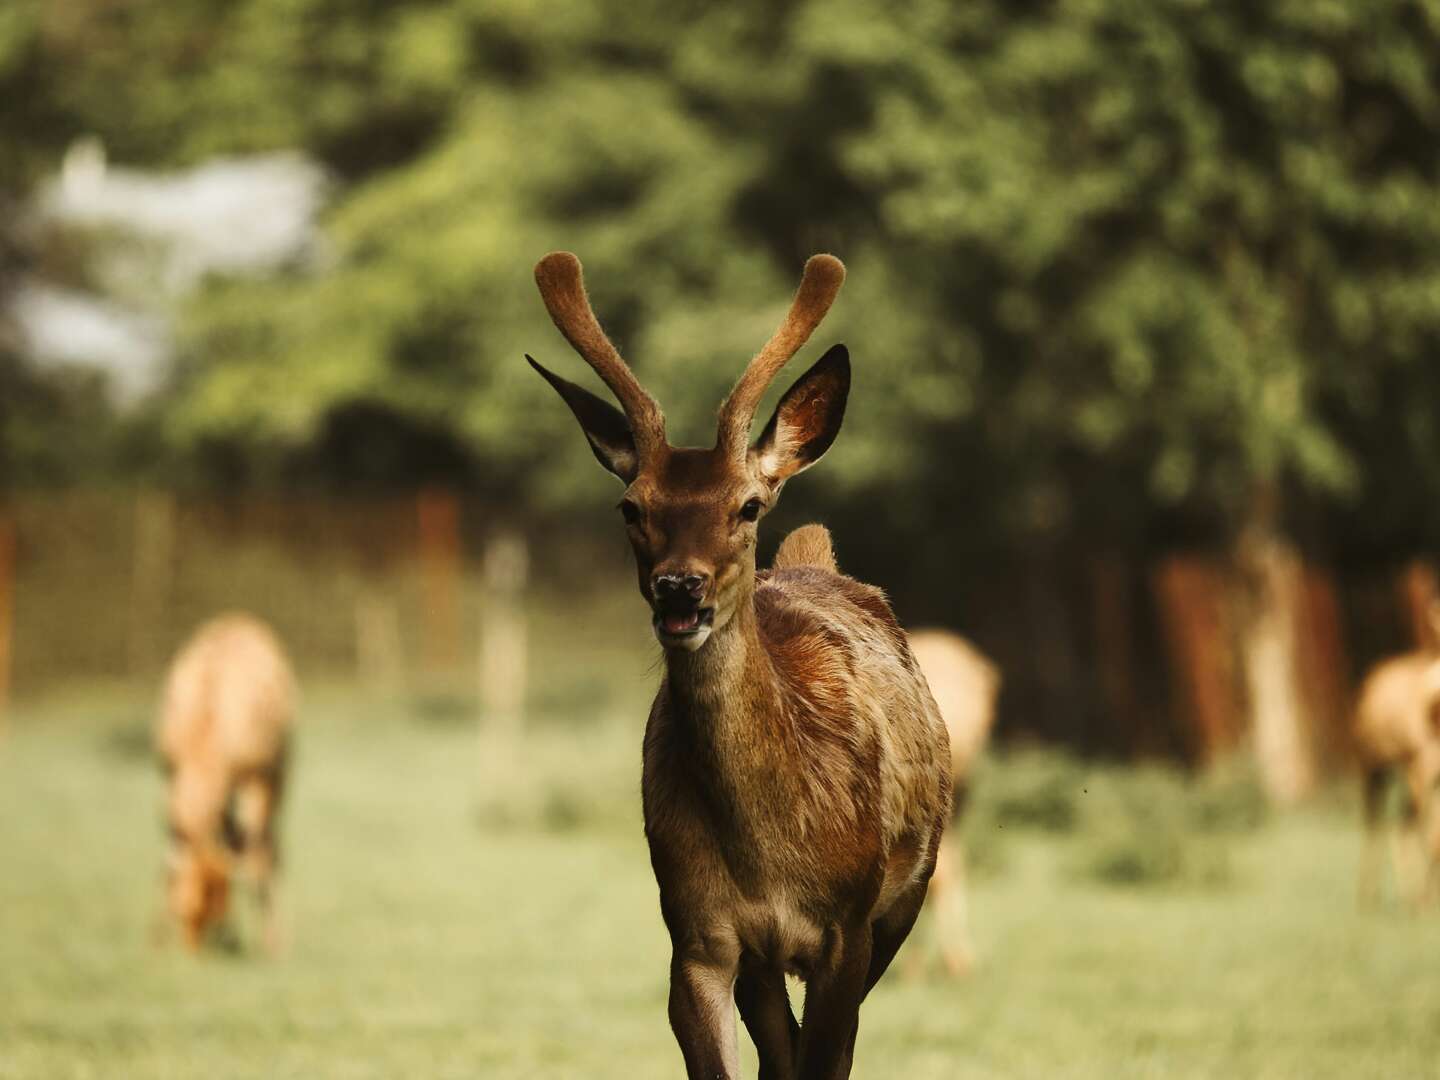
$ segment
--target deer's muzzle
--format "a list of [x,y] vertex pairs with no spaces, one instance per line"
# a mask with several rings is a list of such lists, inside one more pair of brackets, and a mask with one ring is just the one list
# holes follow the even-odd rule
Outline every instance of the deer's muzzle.
[[702,645],[713,628],[714,608],[703,604],[710,581],[709,575],[691,574],[658,574],[652,581],[653,626],[657,637],[664,646],[693,650]]

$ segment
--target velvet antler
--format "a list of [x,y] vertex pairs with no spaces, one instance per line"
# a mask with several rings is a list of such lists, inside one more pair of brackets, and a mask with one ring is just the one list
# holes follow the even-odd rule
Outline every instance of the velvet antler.
[[637,451],[642,458],[666,445],[664,418],[658,404],[643,388],[598,323],[585,290],[581,263],[573,253],[560,251],[547,254],[535,267],[535,279],[543,300],[555,324],[579,355],[593,368],[619,401],[629,422]]
[[749,434],[755,413],[769,383],[805,343],[829,310],[845,278],[845,269],[840,259],[828,254],[816,254],[807,261],[800,284],[787,316],[768,342],[750,362],[721,409],[717,445],[734,457],[743,458],[748,447]]

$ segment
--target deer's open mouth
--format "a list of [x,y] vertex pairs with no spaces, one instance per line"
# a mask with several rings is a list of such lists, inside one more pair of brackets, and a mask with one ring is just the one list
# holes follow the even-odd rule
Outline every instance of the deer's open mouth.
[[655,612],[653,619],[654,630],[662,644],[694,644],[708,635],[713,625],[714,608],[686,605],[682,607],[667,606]]

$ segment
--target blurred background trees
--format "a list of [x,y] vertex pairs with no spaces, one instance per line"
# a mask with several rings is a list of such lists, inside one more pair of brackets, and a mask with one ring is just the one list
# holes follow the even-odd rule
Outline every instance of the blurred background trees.
[[1440,126],[1440,8],[1422,0],[1244,2],[924,0],[880,7],[839,0],[730,4],[423,2],[19,0],[0,15],[0,161],[7,272],[82,280],[104,233],[27,226],[27,212],[75,139],[95,135],[117,165],[168,171],[221,157],[297,149],[324,166],[331,183],[317,252],[262,274],[213,274],[169,305],[175,357],[154,394],[110,417],[93,385],[1,346],[3,482],[39,486],[90,476],[159,478],[200,490],[371,491],[444,484],[539,521],[558,511],[602,523],[606,494],[570,419],[521,360],[527,350],[564,371],[572,362],[535,298],[529,267],[559,246],[581,253],[601,318],[670,415],[673,439],[708,444],[715,401],[779,316],[806,254],[836,251],[852,275],[822,337],[849,343],[857,370],[851,415],[822,480],[793,485],[781,524],[820,513],[838,526],[845,565],[892,588],[907,616],[967,625],[1003,655],[1048,669],[1020,699],[1043,731],[1079,726],[1074,686],[1094,664],[1079,645],[1097,633],[1049,617],[1066,589],[1107,593],[1113,633],[1132,641],[1131,684],[1160,647],[1130,609],[1154,559],[1183,548],[1235,554],[1242,535],[1281,537],[1335,566],[1388,567],[1440,544]]

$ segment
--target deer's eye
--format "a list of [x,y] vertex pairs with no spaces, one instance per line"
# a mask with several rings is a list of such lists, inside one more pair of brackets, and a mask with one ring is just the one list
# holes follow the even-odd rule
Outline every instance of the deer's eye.
[[759,497],[750,499],[743,504],[740,511],[740,516],[744,521],[753,522],[757,520],[764,506],[763,502]]
[[641,512],[638,506],[634,502],[629,499],[625,499],[618,505],[626,525],[635,525],[639,524],[641,517]]

